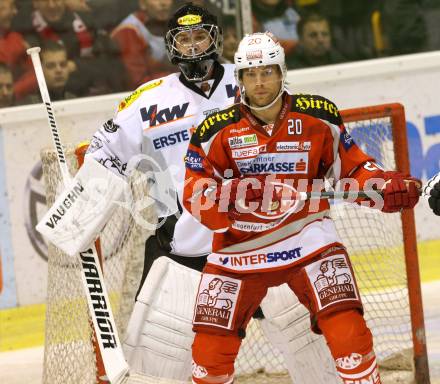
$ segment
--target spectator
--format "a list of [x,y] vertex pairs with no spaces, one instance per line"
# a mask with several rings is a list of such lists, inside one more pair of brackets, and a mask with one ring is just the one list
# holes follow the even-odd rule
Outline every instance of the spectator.
[[385,2],[381,2],[381,24],[384,35],[388,44],[388,53],[392,55],[407,54],[427,50],[428,46],[428,35],[426,22],[422,11],[421,0],[388,0]]
[[[71,92],[79,96],[96,95],[111,92],[122,91],[125,87],[124,76],[119,75],[124,71],[119,58],[120,54],[116,46],[105,31],[97,28],[92,22],[93,5],[96,1],[84,3],[79,0],[75,1],[69,0],[32,0],[34,10],[32,14],[31,23],[32,34],[29,34],[28,38],[32,45],[43,45],[50,40],[63,44],[66,49],[68,60],[68,68],[71,73],[75,72],[75,82],[72,86]],[[82,11],[82,16],[70,10],[68,6]]]
[[346,0],[327,0],[320,2],[319,6],[320,10],[320,14],[324,15],[328,20],[332,30],[332,44],[344,57],[350,60],[361,60],[375,57],[374,41],[372,27],[372,15],[380,3],[386,3],[385,1],[377,0],[360,1]]
[[66,48],[60,43],[51,41],[47,41],[43,47],[41,53],[41,58],[42,66],[51,100],[54,101],[75,98],[75,94],[68,90],[68,85],[70,74]]
[[14,105],[13,77],[12,73],[10,69],[6,64],[0,63],[0,108],[10,107]]
[[258,31],[270,31],[277,37],[284,49],[286,54],[293,52],[298,40],[298,36],[296,32],[296,27],[300,17],[298,13],[289,5],[287,0],[252,0],[252,8]]
[[328,20],[323,16],[315,13],[304,16],[297,25],[297,31],[299,38],[299,43],[294,53],[287,56],[286,61],[288,69],[311,67],[323,65],[334,64],[344,61],[343,56],[335,49],[332,46],[330,26]]
[[78,13],[83,20],[85,21],[86,25],[93,25],[98,30],[104,30],[110,33],[131,11],[127,11],[127,1],[103,0],[66,0],[66,5],[70,11]]
[[77,13],[69,10],[66,5],[66,0],[33,0],[32,27],[35,36],[29,36],[29,39],[36,45],[40,45],[49,40],[63,42],[67,50],[69,59],[83,58],[92,56],[93,39],[93,33],[84,22]]
[[157,77],[163,76],[175,71],[174,67],[170,66],[167,61],[164,39],[165,34],[167,30],[167,21],[170,15],[171,8],[173,4],[173,0],[139,0],[139,9],[123,20],[120,24],[112,33],[112,37],[117,43],[121,51],[122,59],[128,73],[129,79],[129,87],[134,88],[147,81]]
[[239,42],[237,35],[236,25],[236,21],[235,17],[231,16],[225,16],[222,18],[223,30],[223,57],[227,62],[234,63],[234,55],[237,49]]
[[16,100],[24,98],[27,95],[35,91],[37,85],[31,61],[26,52],[28,45],[21,34],[11,30],[11,26],[13,19],[17,12],[15,0],[0,0],[0,62],[6,65],[11,69],[14,80],[14,92]]

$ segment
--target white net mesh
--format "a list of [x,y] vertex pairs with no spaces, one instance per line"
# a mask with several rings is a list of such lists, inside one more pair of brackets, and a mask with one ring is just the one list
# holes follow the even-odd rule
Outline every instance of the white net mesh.
[[[403,244],[401,219],[399,214],[385,214],[351,204],[339,203],[333,205],[332,209],[338,230],[351,256],[365,307],[365,316],[374,335],[376,352],[382,369],[381,374],[385,383],[409,382],[413,379],[411,325]],[[87,384],[96,382],[95,357],[86,301],[83,293],[78,262],[49,246],[49,272],[44,369],[43,383]],[[104,274],[120,336],[122,339],[133,304],[143,266],[144,244],[149,233],[138,227],[125,209],[118,209],[100,236],[104,258]],[[276,383],[281,384],[290,382],[280,354],[267,342],[257,322],[251,322],[236,364],[237,383]],[[347,124],[356,142],[388,169],[395,169],[394,152],[389,119],[385,118]],[[54,150],[42,151],[43,169],[49,206],[53,201],[60,186],[61,177]],[[135,375],[126,380],[130,383],[173,383],[173,381]],[[133,198],[143,196],[146,186],[132,180]],[[76,161],[71,148],[67,153],[70,169],[76,169]],[[150,211],[143,213],[151,223],[155,221]]]
[[[402,221],[399,213],[384,214],[379,211],[361,207],[355,204],[340,203],[333,206],[332,212],[340,235],[346,245],[354,267],[365,309],[365,316],[368,324],[373,333],[376,353],[383,371],[386,368],[412,371],[412,353],[406,353],[412,349],[411,323],[407,285],[407,279],[403,246]],[[390,119],[383,118],[362,121],[346,124],[355,142],[359,144],[365,152],[371,154],[386,169],[396,169]]]

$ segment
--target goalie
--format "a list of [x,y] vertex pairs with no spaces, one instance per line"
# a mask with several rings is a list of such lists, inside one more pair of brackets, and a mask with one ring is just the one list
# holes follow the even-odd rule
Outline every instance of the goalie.
[[[180,72],[152,81],[141,86],[121,103],[114,118],[106,123],[93,135],[85,160],[94,159],[113,173],[126,178],[136,166],[147,174],[152,184],[150,191],[159,217],[159,224],[154,234],[146,241],[144,270],[134,309],[128,325],[124,350],[132,371],[158,377],[186,380],[191,376],[191,345],[194,337],[191,321],[201,271],[211,250],[212,232],[197,221],[183,206],[183,189],[185,173],[185,162],[197,169],[197,161],[187,149],[192,132],[205,117],[210,121],[221,121],[225,118],[216,111],[230,106],[239,100],[239,92],[235,82],[233,65],[219,63],[222,47],[222,33],[215,16],[201,7],[188,3],[175,12],[169,23],[169,30],[165,37],[167,52],[172,63],[178,65]],[[314,384],[338,383],[323,337],[300,334],[309,326],[304,309],[286,287],[279,287],[268,293],[270,298],[261,304],[268,318],[262,321],[262,326],[271,341],[281,349],[290,372],[296,383],[304,382],[313,375]],[[327,361],[330,370],[311,369],[315,356],[322,356],[321,361]]]

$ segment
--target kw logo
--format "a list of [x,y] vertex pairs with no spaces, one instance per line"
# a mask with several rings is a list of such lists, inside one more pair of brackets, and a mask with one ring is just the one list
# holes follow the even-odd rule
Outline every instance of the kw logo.
[[166,123],[173,120],[184,117],[189,105],[188,101],[182,105],[176,105],[171,108],[172,109],[166,108],[158,111],[158,106],[154,105],[150,106],[148,110],[145,108],[140,109],[141,116],[143,121],[149,122],[150,127],[160,124]]

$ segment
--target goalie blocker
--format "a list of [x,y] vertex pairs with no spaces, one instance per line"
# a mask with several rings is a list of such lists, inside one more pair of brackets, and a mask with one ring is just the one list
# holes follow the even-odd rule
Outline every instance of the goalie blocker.
[[116,175],[92,158],[86,158],[84,164],[73,179],[60,194],[53,205],[35,228],[56,246],[68,255],[73,256],[87,247],[95,240],[110,217],[128,185],[124,179]]

